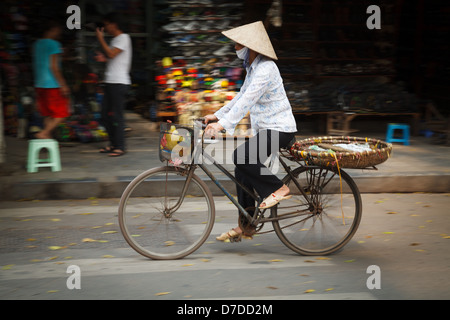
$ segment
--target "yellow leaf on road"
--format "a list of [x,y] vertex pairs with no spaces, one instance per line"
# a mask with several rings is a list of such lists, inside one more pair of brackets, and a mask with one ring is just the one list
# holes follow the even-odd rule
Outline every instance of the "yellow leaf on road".
[[313,289],[307,289],[309,290],[305,290],[304,293],[311,293],[316,291]]
[[58,250],[68,248],[65,246],[49,246],[48,248],[51,250]]
[[106,232],[102,232],[102,234],[110,234],[117,233],[117,231],[104,231]]
[[158,292],[160,293],[156,293],[155,296],[159,296],[166,295],[170,294],[172,292]]

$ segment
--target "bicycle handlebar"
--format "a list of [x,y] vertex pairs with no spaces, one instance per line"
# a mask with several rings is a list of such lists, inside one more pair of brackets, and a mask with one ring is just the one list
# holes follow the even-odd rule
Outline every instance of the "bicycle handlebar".
[[[211,121],[207,124],[204,123],[205,119],[204,117],[201,117],[194,119],[194,122],[201,122],[202,124],[202,128],[205,129],[209,123],[214,123],[219,121],[215,120]],[[224,129],[220,131],[220,133],[224,133],[227,131]]]

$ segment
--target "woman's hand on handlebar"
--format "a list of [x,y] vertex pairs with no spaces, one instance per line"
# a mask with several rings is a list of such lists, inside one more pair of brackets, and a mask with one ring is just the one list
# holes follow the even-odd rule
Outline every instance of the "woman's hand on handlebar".
[[223,127],[220,123],[216,122],[218,121],[218,118],[213,114],[209,114],[204,117],[204,123],[208,125],[206,126],[205,130],[205,134],[213,138],[220,132],[225,129]]
[[207,124],[210,122],[214,122],[218,121],[218,118],[213,114],[208,114],[210,115],[206,115],[204,118],[204,123]]
[[214,122],[209,124],[208,124],[205,130],[205,133],[213,138],[215,138],[218,133],[224,130],[223,126],[219,123],[218,122]]

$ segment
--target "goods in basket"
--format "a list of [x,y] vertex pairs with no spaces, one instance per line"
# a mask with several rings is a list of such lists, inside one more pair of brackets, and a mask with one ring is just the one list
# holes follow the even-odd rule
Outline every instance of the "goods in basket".
[[291,156],[299,160],[303,160],[308,165],[317,165],[327,167],[354,168],[364,168],[373,167],[386,161],[390,156],[392,152],[392,145],[383,141],[369,138],[349,137],[341,136],[343,137],[316,137],[300,140],[294,143],[290,149]]
[[193,144],[192,143],[192,129],[187,127],[177,125],[177,124],[166,123],[162,123],[160,131],[160,148],[159,152],[161,161],[167,161],[179,160],[183,162],[188,159],[192,151]]
[[181,136],[174,125],[172,125],[168,132],[164,134],[161,143],[162,147],[164,147],[168,150],[172,150],[178,143],[184,141],[183,136]]

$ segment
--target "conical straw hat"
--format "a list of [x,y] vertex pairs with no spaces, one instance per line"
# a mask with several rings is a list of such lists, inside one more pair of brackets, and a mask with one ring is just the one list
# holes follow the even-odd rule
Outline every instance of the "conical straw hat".
[[279,60],[278,59],[272,45],[269,37],[261,20],[256,22],[252,23],[241,26],[222,32],[223,35],[236,42],[252,50],[275,60]]

